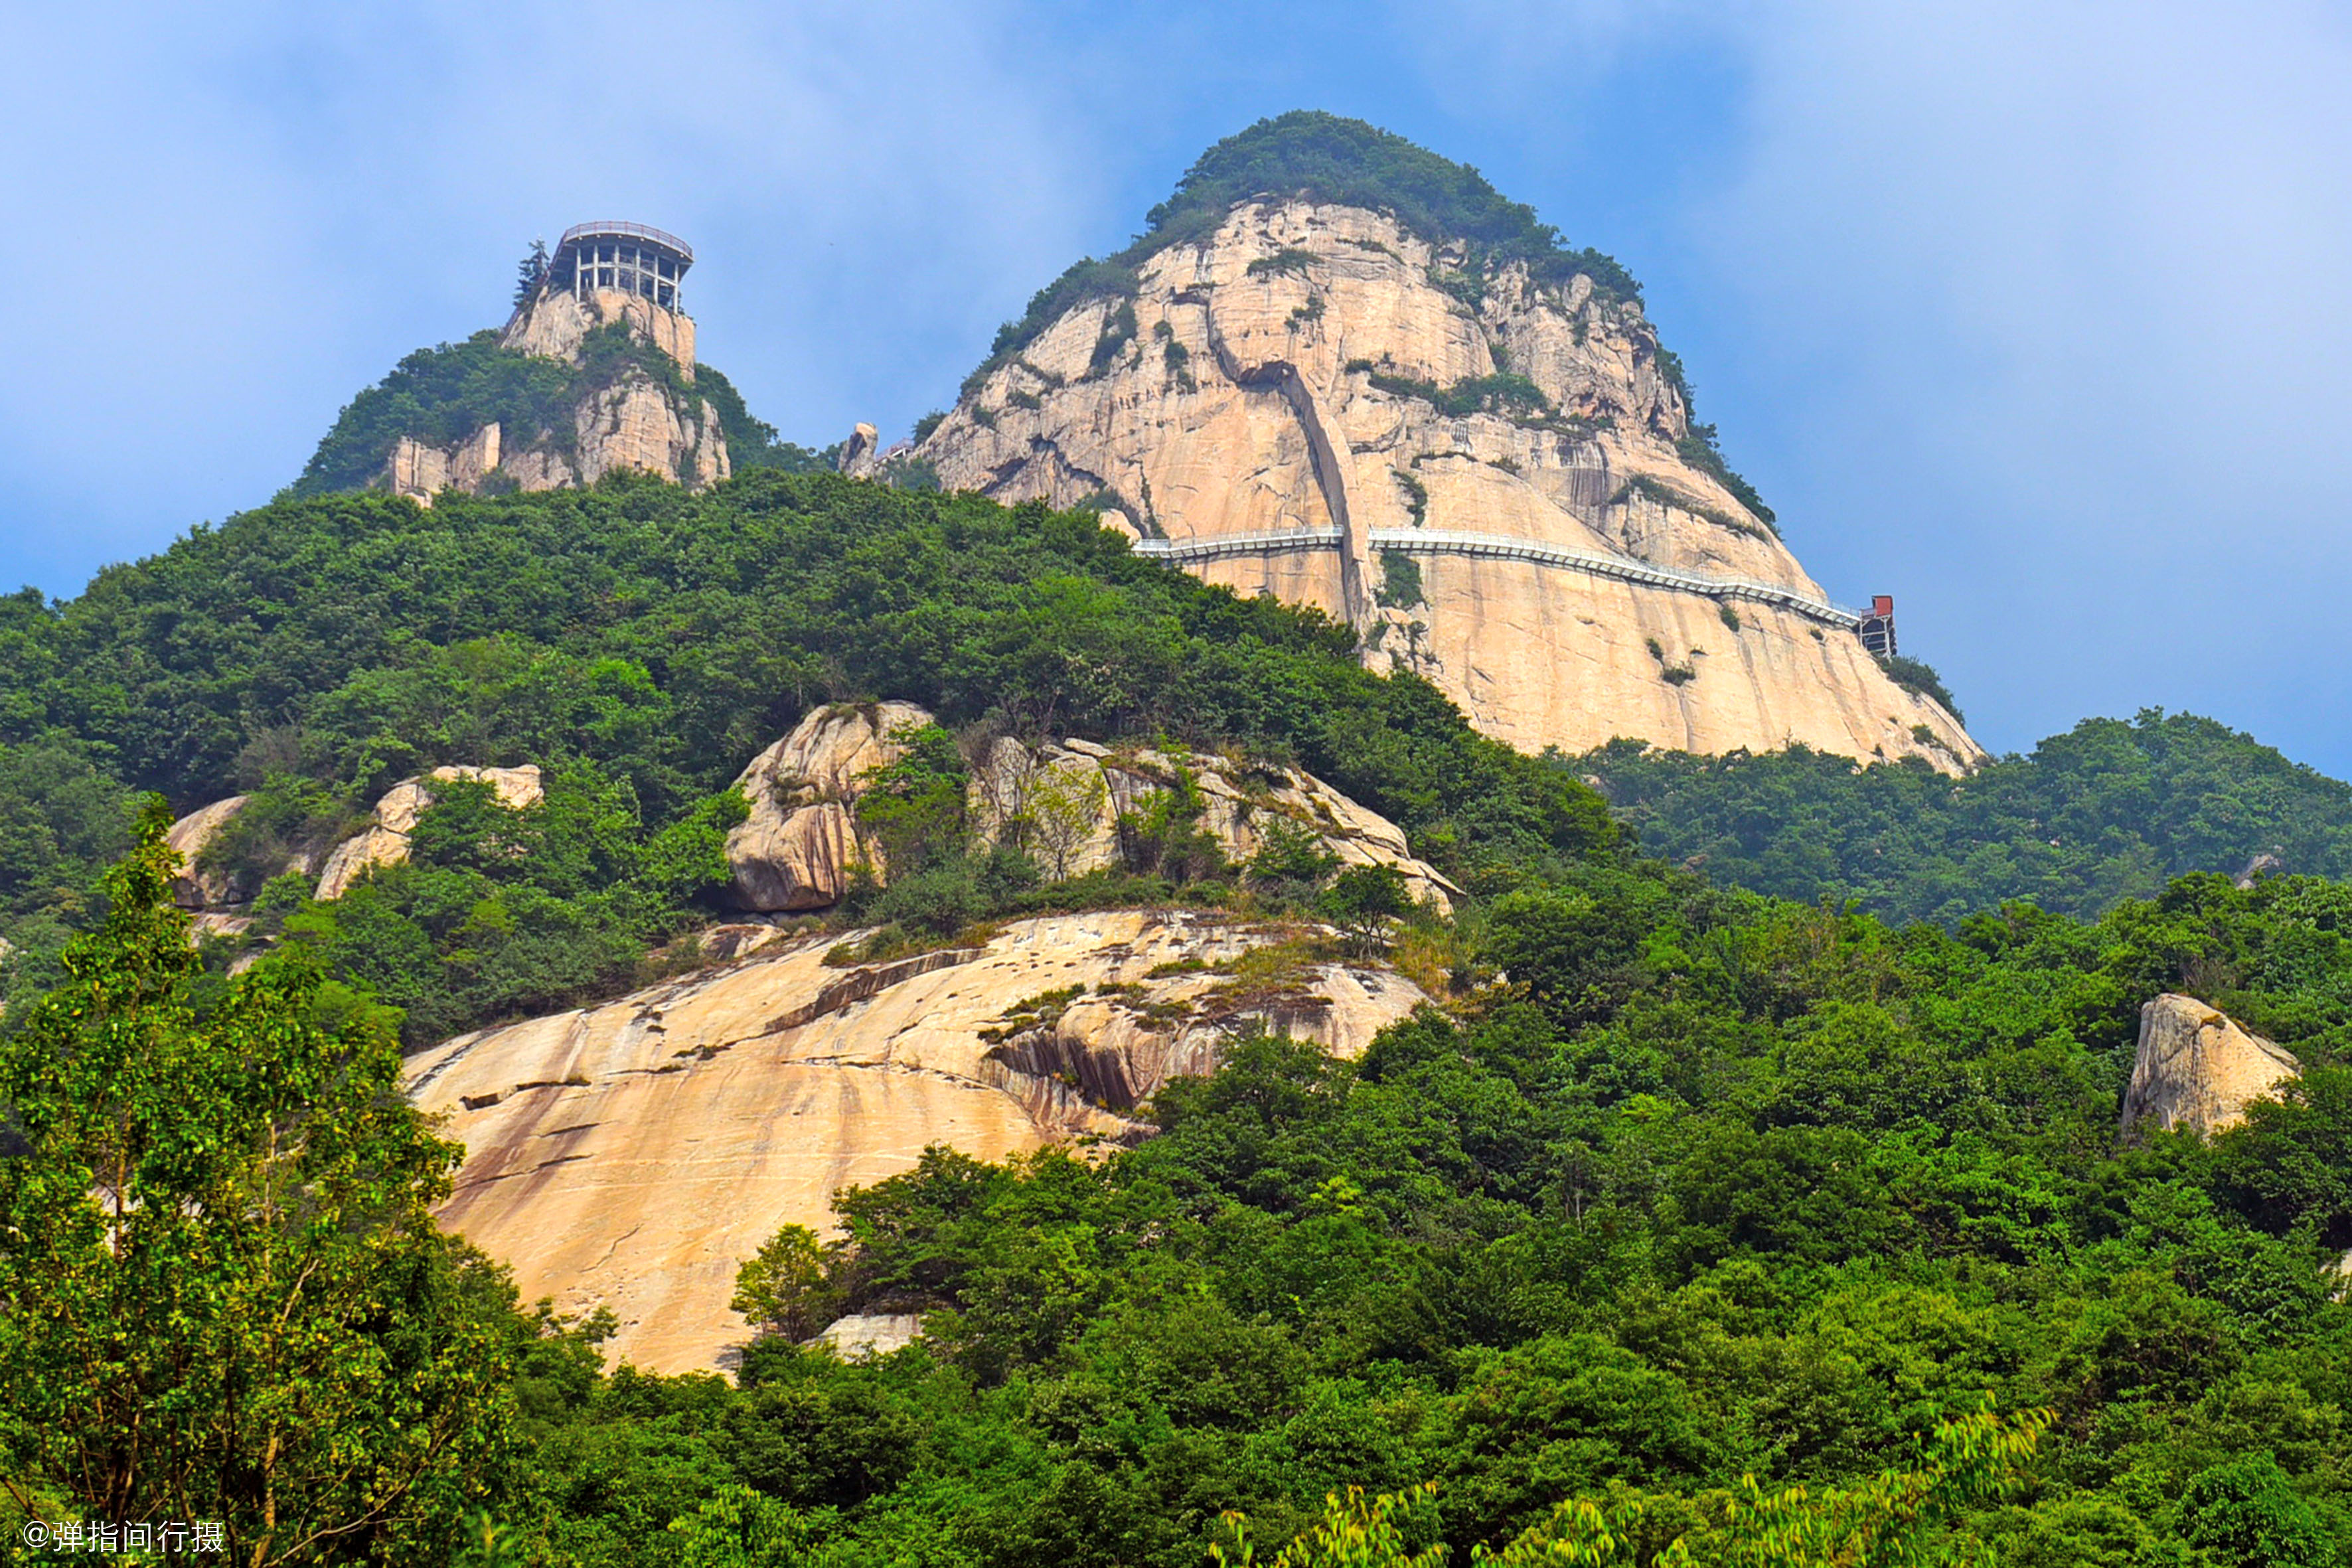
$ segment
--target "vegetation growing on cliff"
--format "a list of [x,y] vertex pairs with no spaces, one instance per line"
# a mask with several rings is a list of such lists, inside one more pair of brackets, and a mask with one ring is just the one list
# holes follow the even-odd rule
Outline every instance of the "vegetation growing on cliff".
[[[1744,508],[1778,536],[1777,515],[1746,479],[1730,468],[1719,451],[1715,426],[1692,423],[1689,434],[1676,441],[1676,452],[1689,464],[1717,479]],[[1686,410],[1690,405],[1690,393],[1686,385],[1680,386]]]
[[1580,273],[1604,292],[1638,300],[1641,286],[1617,261],[1593,249],[1568,249],[1556,228],[1539,222],[1531,207],[1504,198],[1475,169],[1449,160],[1364,121],[1312,110],[1297,110],[1262,121],[1208,149],[1187,172],[1171,195],[1148,214],[1146,233],[1118,258],[1130,266],[1158,250],[1206,237],[1234,205],[1255,197],[1298,198],[1392,213],[1402,226],[1434,245],[1466,240],[1488,262],[1527,264],[1540,280],[1563,284]]
[[[1563,287],[1577,275],[1587,276],[1602,294],[1638,301],[1641,287],[1618,261],[1592,248],[1571,249],[1528,206],[1505,199],[1478,172],[1364,122],[1320,111],[1297,110],[1261,121],[1210,148],[1189,170],[1168,200],[1150,209],[1145,232],[1108,259],[1084,258],[1034,296],[1021,317],[999,329],[988,356],[963,384],[967,396],[1067,311],[1098,300],[1132,300],[1139,287],[1139,268],[1160,251],[1208,238],[1234,205],[1255,198],[1299,198],[1393,214],[1400,224],[1433,245],[1468,244],[1472,279],[1490,265],[1524,264],[1538,282]],[[1311,253],[1287,250],[1252,264],[1253,274],[1301,268]]]
[[740,393],[726,376],[709,364],[697,363],[693,386],[697,395],[706,400],[718,417],[733,472],[766,468],[801,473],[835,471],[841,446],[817,450],[780,439],[775,426],[752,416]]
[[400,437],[410,437],[432,446],[451,446],[493,420],[502,425],[508,443],[518,447],[545,432],[570,439],[572,411],[578,396],[577,372],[563,362],[521,354],[499,346],[500,332],[490,328],[459,342],[409,353],[383,380],[360,393],[341,413],[286,495],[295,499],[363,489],[378,482]]
[[1415,398],[1429,403],[1441,414],[1453,418],[1483,412],[1519,418],[1540,416],[1552,411],[1549,400],[1533,382],[1523,376],[1507,373],[1462,379],[1448,386],[1379,371],[1370,361],[1351,361],[1347,369],[1367,372],[1370,385],[1393,395]]
[[1936,670],[1923,661],[1898,655],[1888,655],[1880,660],[1881,668],[1898,687],[1937,702],[1957,719],[1964,719],[1962,711]]
[[668,391],[682,410],[715,412],[735,470],[772,467],[793,472],[830,471],[834,455],[780,440],[773,426],[753,417],[732,383],[710,366],[698,363],[692,382],[671,358],[615,321],[587,333],[576,364],[501,348],[498,330],[478,331],[462,342],[418,350],[342,409],[285,498],[300,499],[380,486],[394,448],[404,436],[436,447],[449,447],[491,423],[500,424],[508,451],[543,438],[567,453],[574,444],[573,413],[584,395],[635,369]]

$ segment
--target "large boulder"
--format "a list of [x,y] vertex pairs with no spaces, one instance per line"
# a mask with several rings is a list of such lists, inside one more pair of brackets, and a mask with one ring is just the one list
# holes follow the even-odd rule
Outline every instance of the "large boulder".
[[2246,1105],[2301,1073],[2298,1059],[2272,1042],[2247,1032],[2226,1015],[2192,997],[2166,993],[2147,1003],[2142,1009],[2137,1057],[2123,1107],[2121,1130],[2126,1134],[2149,1124],[2167,1131],[2186,1126],[2208,1136],[2242,1122]]
[[1117,750],[1076,738],[1034,749],[1000,738],[973,774],[971,813],[982,834],[992,838],[1014,835],[1052,876],[1075,876],[1119,865],[1126,852],[1119,824],[1150,816],[1155,798],[1190,784],[1200,798],[1196,829],[1213,837],[1228,862],[1245,866],[1278,830],[1303,833],[1342,868],[1369,865],[1391,866],[1402,874],[1412,896],[1448,914],[1460,889],[1441,873],[1411,854],[1406,836],[1397,826],[1302,770],[1208,753],[1181,753],[1135,748]]
[[501,805],[514,810],[540,804],[543,797],[542,771],[533,763],[514,768],[493,768],[449,764],[394,784],[376,804],[373,821],[364,831],[341,842],[326,859],[314,896],[322,901],[340,898],[368,871],[405,862],[410,851],[410,835],[434,798],[433,783],[462,779],[490,783]]
[[[1412,897],[1448,913],[1460,890],[1437,870],[1412,856],[1404,831],[1303,770],[1219,755],[1108,747],[1077,738],[1034,746],[1000,736],[971,758],[967,805],[971,823],[982,839],[1016,842],[1055,880],[1121,865],[1129,856],[1120,824],[1148,817],[1158,797],[1191,784],[1200,801],[1193,828],[1213,838],[1228,862],[1244,865],[1279,831],[1304,832],[1341,867],[1384,864],[1400,870]],[[735,903],[758,912],[811,911],[838,903],[860,863],[886,880],[880,847],[857,826],[855,805],[871,776],[904,754],[894,735],[934,721],[912,703],[889,702],[820,709],[748,765],[737,782],[750,804],[750,815],[728,837]]]
[[248,796],[241,795],[211,803],[174,821],[165,834],[166,846],[180,855],[182,865],[173,883],[173,900],[183,909],[202,910],[223,906],[232,901],[236,891],[232,873],[223,868],[200,868],[198,860],[247,802]]
[[852,807],[867,777],[904,754],[894,734],[932,722],[932,715],[911,703],[884,703],[824,707],[809,713],[791,733],[756,756],[735,781],[750,805],[749,816],[729,834],[725,850],[733,871],[732,898],[739,908],[760,912],[799,911],[830,907],[846,893],[855,867],[863,861],[879,878],[885,873],[878,848],[860,837]]

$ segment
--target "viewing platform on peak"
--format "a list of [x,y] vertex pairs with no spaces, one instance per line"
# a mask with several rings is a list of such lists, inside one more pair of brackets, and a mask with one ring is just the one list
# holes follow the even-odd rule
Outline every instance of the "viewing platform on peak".
[[678,285],[694,262],[693,249],[682,239],[649,226],[623,221],[604,220],[576,225],[563,232],[548,267],[549,287],[581,298],[601,289],[614,289],[641,297],[667,309],[680,310]]

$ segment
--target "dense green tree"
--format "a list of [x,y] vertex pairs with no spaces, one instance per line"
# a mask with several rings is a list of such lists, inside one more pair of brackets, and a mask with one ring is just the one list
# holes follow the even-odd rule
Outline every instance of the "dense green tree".
[[827,1278],[825,1251],[815,1233],[804,1226],[786,1225],[740,1269],[730,1309],[744,1315],[759,1331],[796,1341],[808,1338],[831,1321],[832,1294]]
[[1593,779],[1651,851],[1705,869],[1717,881],[1797,900],[1851,896],[1889,919],[1955,921],[2011,900],[2032,900],[2043,908],[2093,919],[2121,900],[2154,898],[2170,879],[2195,870],[2235,875],[2266,866],[2331,878],[2352,876],[2352,789],[2207,719],[2147,710],[2130,721],[2090,719],[2023,756],[2004,757],[1962,778],[1937,773],[1918,760],[1866,765],[1804,749],[1702,758],[1619,742],[1562,764]]
[[2179,1501],[2184,1540],[2226,1568],[2323,1568],[2334,1555],[2317,1517],[2269,1456],[2264,1455],[2204,1471],[2190,1479]]
[[231,1556],[255,1564],[369,1559],[432,1562],[444,1553],[459,1516],[505,1482],[512,1368],[497,1319],[475,1310],[457,1258],[429,1220],[457,1151],[432,1138],[398,1093],[398,1054],[383,1016],[325,987],[312,965],[276,961],[219,989],[207,985],[168,893],[177,858],[161,841],[167,819],[156,806],[142,818],[134,854],[107,877],[104,922],[66,950],[66,982],[0,1049],[0,1083],[16,1146],[0,1163],[1,1474],[21,1518],[58,1497],[72,1514],[110,1521],[222,1520]]
[[1351,951],[1363,957],[1376,956],[1385,950],[1385,934],[1394,922],[1412,913],[1415,908],[1402,873],[1392,866],[1355,866],[1341,871],[1316,900],[1316,910],[1342,931]]

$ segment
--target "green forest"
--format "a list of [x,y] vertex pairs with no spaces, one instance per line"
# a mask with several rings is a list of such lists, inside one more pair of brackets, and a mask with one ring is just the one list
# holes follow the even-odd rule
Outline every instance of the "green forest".
[[[2095,721],[1965,779],[1820,757],[1523,756],[1477,735],[1433,687],[1364,672],[1345,627],[1145,563],[1090,518],[775,468],[695,495],[647,479],[525,497],[290,496],[99,577],[74,601],[0,600],[0,931],[11,943],[0,1049],[0,1300],[58,1311],[0,1310],[0,1528],[59,1517],[217,1517],[251,1561],[582,1565],[1893,1563],[2344,1564],[2352,1533],[2352,1316],[2327,1266],[2352,1246],[2352,806],[2345,790],[2203,719]],[[743,1279],[752,1337],[732,1373],[663,1377],[602,1362],[608,1321],[559,1319],[430,1220],[456,1155],[398,1097],[401,1052],[466,1027],[615,994],[681,962],[715,904],[736,771],[814,705],[888,698],[922,703],[941,723],[881,785],[910,873],[839,916],[915,944],[1032,910],[1145,902],[1320,915],[1414,963],[1441,998],[1348,1063],[1263,1034],[1152,1101],[1150,1142],[991,1164],[934,1148],[910,1173],[841,1195],[842,1241],[787,1230]],[[957,735],[1119,735],[1300,764],[1390,817],[1468,894],[1451,921],[1394,909],[1309,856],[1237,868],[1189,847],[1176,819],[1124,870],[1063,883],[962,828]],[[2232,1132],[2116,1137],[2140,1004],[2167,990],[2199,995],[2296,1054],[2305,1075]],[[546,800],[514,811],[482,786],[447,788],[417,826],[413,860],[322,906],[287,861],[346,832],[389,783],[447,762],[542,767]],[[233,789],[256,800],[209,858],[252,902],[268,956],[231,979],[231,945],[190,948],[162,824]],[[852,1363],[799,1342],[844,1311],[927,1313],[913,1348]]]
[[1799,901],[1853,898],[1885,919],[1953,923],[2009,900],[2028,900],[2044,910],[2093,920],[2122,900],[2157,898],[2170,879],[2197,870],[2248,876],[2281,868],[2338,879],[2352,876],[2352,788],[2206,718],[2149,710],[2129,721],[2097,719],[1958,778],[1913,762],[1866,765],[1799,747],[1781,752],[1700,757],[1620,742],[1569,762],[1570,772],[1596,784],[1649,851],[1705,871],[1713,880]]

